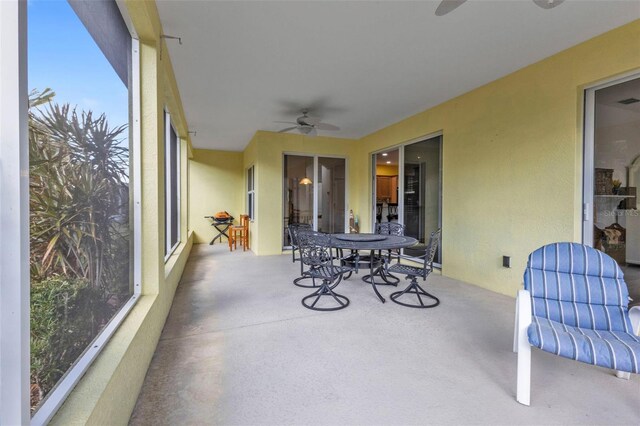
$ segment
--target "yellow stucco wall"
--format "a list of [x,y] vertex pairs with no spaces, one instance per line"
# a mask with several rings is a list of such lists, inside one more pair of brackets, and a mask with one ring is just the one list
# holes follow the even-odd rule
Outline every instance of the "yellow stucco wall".
[[[50,422],[55,425],[114,424],[127,424],[153,355],[193,243],[193,235],[188,231],[189,223],[187,211],[190,194],[187,157],[191,152],[186,123],[169,58],[166,53],[160,59],[158,38],[162,31],[154,2],[127,1],[126,6],[140,40],[141,155],[139,159],[141,167],[141,266],[142,270],[141,293],[136,304]],[[164,139],[163,110],[166,105],[172,112],[172,120],[181,140],[181,228],[180,244],[165,263],[164,231]]]
[[[581,241],[582,157],[582,109],[584,87],[598,81],[640,68],[640,20],[629,24],[592,39],[477,89],[376,132],[360,140],[363,155],[384,148],[440,131],[443,135],[443,274],[505,294],[514,295],[520,284],[528,253],[543,244],[556,241]],[[512,255],[512,269],[501,267],[501,255]],[[359,210],[368,213],[371,198],[362,200]]]
[[[189,177],[191,191],[195,196],[190,198],[189,205],[189,221],[194,232],[194,243],[207,243],[218,233],[211,225],[211,220],[203,218],[221,211],[227,211],[238,220],[241,214],[245,213],[245,193],[243,161],[243,152],[218,151],[194,149],[193,156],[189,161],[190,172]],[[222,241],[226,243],[226,238]]]

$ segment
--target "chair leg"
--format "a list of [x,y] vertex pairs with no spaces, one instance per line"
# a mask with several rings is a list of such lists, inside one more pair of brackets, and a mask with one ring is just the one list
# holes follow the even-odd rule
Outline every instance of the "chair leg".
[[517,394],[516,398],[519,403],[529,406],[530,404],[530,386],[531,364],[531,347],[525,335],[524,340],[526,341],[519,346],[517,354]]
[[[438,306],[440,302],[438,298],[425,291],[417,282],[417,277],[411,277],[411,282],[407,288],[402,291],[394,292],[389,296],[392,301],[400,305],[408,307],[419,308],[430,308]],[[419,303],[418,304],[405,303],[398,300],[401,296],[406,294],[415,294]],[[423,300],[423,296],[431,299],[436,302],[429,304],[425,304]]]
[[517,350],[517,386],[516,397],[517,401],[524,405],[530,406],[530,387],[531,365],[531,346],[529,342],[527,333],[531,320],[531,302],[530,293],[525,290],[519,290],[516,302],[518,315],[516,320],[517,324],[517,341],[518,345]]
[[516,303],[515,310],[514,330],[513,337],[513,352],[516,353],[518,352],[518,303]]
[[[350,302],[348,298],[333,291],[331,285],[330,287],[331,282],[323,279],[323,282],[318,290],[311,294],[303,298],[301,302],[303,306],[310,310],[323,311],[333,311],[342,309],[347,307]],[[329,307],[317,307],[316,305],[322,297],[328,297],[329,295],[337,304],[337,306]],[[313,302],[309,301],[313,298]]]

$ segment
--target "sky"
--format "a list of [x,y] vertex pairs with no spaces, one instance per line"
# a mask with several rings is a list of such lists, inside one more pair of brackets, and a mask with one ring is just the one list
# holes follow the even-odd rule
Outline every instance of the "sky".
[[105,113],[111,128],[128,123],[128,93],[127,89],[77,16],[65,0],[28,0],[28,80],[29,90],[36,89],[42,91],[49,86],[56,94],[54,101],[58,103],[69,103],[73,106],[77,105],[79,111],[90,110],[98,114]]

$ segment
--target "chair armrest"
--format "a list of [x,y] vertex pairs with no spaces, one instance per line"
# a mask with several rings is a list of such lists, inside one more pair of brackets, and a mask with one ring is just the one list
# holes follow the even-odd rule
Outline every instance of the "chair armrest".
[[628,312],[632,328],[633,333],[636,335],[640,336],[640,306],[635,306],[631,308],[630,307],[629,312]]
[[522,289],[518,291],[516,303],[517,303],[517,310],[518,316],[517,320],[518,328],[518,334],[521,336],[527,336],[527,330],[531,322],[532,313],[531,312],[531,299],[530,292]]

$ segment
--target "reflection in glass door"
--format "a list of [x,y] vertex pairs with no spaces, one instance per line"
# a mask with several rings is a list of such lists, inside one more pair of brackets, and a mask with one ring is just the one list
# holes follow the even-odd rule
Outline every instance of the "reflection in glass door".
[[636,75],[631,77],[607,83],[587,90],[585,94],[585,125],[583,233],[583,242],[611,256],[623,270],[625,279],[633,304],[640,304],[640,219],[638,197],[638,190],[640,183],[640,78]]
[[[418,250],[406,249],[404,254],[413,255],[421,255],[422,248],[428,243],[430,234],[440,228],[441,197],[440,192],[440,160],[441,138],[440,136],[408,145],[404,147],[403,180],[403,198],[402,215],[405,228],[405,235],[411,236],[419,240]],[[440,264],[440,249],[436,254],[435,262]]]
[[290,155],[284,155],[284,189],[283,200],[284,204],[283,208],[284,216],[284,246],[291,246],[288,231],[288,225],[292,223],[304,223],[313,225],[314,199],[314,157]]
[[[374,224],[389,221],[405,224],[405,235],[416,238],[419,244],[413,248],[404,250],[405,254],[412,256],[424,255],[424,250],[429,241],[430,234],[441,227],[441,135],[402,146],[396,149],[383,151],[373,154]],[[436,254],[435,263],[441,264],[440,246]]]
[[304,223],[312,225],[313,229],[328,233],[338,233],[345,232],[346,188],[346,160],[342,158],[306,156],[296,155],[284,155],[283,208],[284,217],[283,236],[283,247],[290,247],[290,241],[288,231],[288,225],[292,223]]
[[318,200],[317,229],[319,231],[329,233],[340,233],[345,232],[345,159],[341,158],[318,157]]

